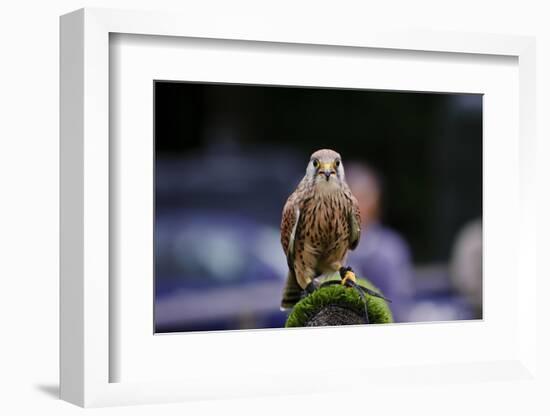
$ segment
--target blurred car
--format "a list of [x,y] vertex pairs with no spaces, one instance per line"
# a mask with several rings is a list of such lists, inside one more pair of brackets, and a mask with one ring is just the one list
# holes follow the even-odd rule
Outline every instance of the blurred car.
[[[169,332],[276,327],[283,327],[287,315],[279,310],[280,298],[287,274],[287,265],[279,240],[279,224],[282,207],[289,192],[288,187],[300,174],[289,162],[288,155],[266,152],[245,155],[226,151],[212,154],[190,155],[187,159],[156,160],[155,252],[155,332]],[[270,166],[280,166],[285,157],[287,169],[277,171]]]
[[157,224],[156,241],[155,317],[156,332],[273,327],[283,326],[286,315],[279,311],[279,303],[286,270],[286,263],[280,247],[278,232],[274,228],[261,225],[241,217],[228,215],[206,215],[195,211],[184,214],[178,213],[165,217]]

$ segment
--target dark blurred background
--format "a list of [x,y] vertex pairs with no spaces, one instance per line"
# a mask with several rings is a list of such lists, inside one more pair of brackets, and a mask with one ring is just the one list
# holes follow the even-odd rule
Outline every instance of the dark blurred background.
[[321,148],[332,148],[342,155],[347,175],[367,203],[376,204],[376,215],[365,220],[362,244],[350,257],[350,262],[393,300],[392,307],[397,322],[467,319],[481,318],[482,120],[482,95],[452,94],[191,83],[155,81],[154,85],[155,105],[155,332],[282,327],[287,314],[279,311],[280,296],[288,268],[279,241],[279,226],[283,204],[304,174],[311,152]]

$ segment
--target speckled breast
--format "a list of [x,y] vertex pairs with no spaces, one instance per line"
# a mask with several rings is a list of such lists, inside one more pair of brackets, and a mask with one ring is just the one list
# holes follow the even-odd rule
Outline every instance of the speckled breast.
[[300,235],[299,239],[305,242],[306,251],[312,251],[318,255],[318,259],[324,263],[341,260],[347,251],[349,243],[349,226],[348,221],[349,205],[348,201],[343,192],[334,192],[336,193],[325,195],[317,195],[308,200],[304,205],[304,222],[300,230]]

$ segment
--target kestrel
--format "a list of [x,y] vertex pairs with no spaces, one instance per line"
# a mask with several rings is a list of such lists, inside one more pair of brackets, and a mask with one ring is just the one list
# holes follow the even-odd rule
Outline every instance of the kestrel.
[[343,265],[348,249],[356,249],[360,236],[360,215],[357,201],[351,192],[345,180],[344,169],[340,155],[333,150],[323,149],[313,153],[307,166],[306,173],[294,192],[289,197],[283,209],[281,227],[281,241],[287,260],[289,271],[280,308],[285,309],[293,307],[300,299],[303,291],[312,292],[317,286],[316,279],[320,276],[327,276],[339,271]]

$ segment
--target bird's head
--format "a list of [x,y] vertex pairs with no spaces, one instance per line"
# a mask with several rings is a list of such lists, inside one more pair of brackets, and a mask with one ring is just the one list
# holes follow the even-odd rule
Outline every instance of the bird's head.
[[306,175],[318,186],[326,187],[328,185],[331,187],[335,185],[340,185],[344,180],[344,170],[341,157],[337,152],[329,149],[321,149],[312,154],[307,168]]

